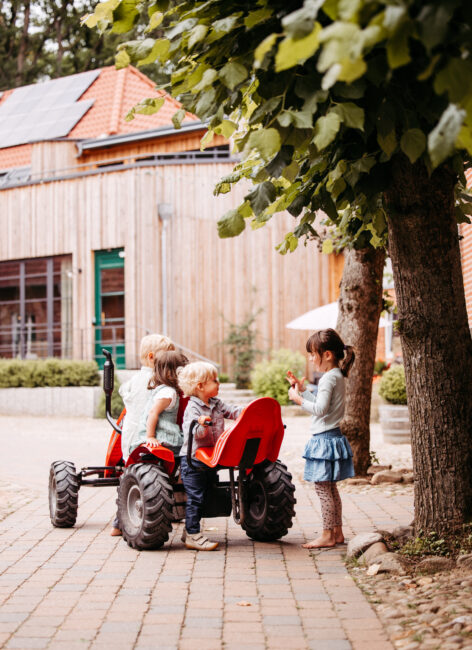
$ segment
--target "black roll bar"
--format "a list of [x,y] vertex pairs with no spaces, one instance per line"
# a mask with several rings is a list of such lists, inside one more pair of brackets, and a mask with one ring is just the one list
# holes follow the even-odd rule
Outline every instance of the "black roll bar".
[[105,393],[105,402],[106,418],[116,432],[121,435],[122,430],[116,423],[111,413],[111,400],[114,387],[114,364],[112,360],[112,356],[110,351],[104,348],[103,347],[102,352],[106,359],[103,370],[103,389]]

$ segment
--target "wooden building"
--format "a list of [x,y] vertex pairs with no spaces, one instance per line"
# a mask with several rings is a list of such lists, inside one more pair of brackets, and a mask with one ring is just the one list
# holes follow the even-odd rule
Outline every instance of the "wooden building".
[[229,240],[219,240],[215,224],[222,214],[239,203],[246,190],[242,186],[219,198],[213,195],[214,184],[232,169],[234,162],[227,142],[217,137],[208,151],[200,152],[200,140],[206,128],[189,113],[179,131],[174,128],[170,119],[180,105],[167,95],[160,113],[125,122],[125,113],[142,98],[156,95],[152,82],[132,67],[118,71],[111,67],[6,92],[0,98],[0,244],[0,356],[99,358],[102,345],[112,346],[120,366],[137,367],[140,338],[147,332],[165,332],[179,344],[230,369],[230,362],[221,343],[228,331],[228,323],[242,323],[249,313],[257,311],[258,347],[264,350],[285,347],[302,350],[306,333],[286,330],[286,323],[307,310],[337,299],[343,257],[322,255],[314,244],[302,246],[292,255],[282,257],[274,249],[294,223],[289,215],[278,216],[266,227]]

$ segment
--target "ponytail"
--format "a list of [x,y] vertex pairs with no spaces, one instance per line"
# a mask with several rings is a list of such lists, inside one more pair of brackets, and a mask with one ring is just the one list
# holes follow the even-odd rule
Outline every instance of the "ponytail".
[[350,371],[353,364],[355,360],[355,355],[354,348],[349,345],[344,346],[345,353],[343,359],[340,360],[339,367],[344,377],[348,377]]

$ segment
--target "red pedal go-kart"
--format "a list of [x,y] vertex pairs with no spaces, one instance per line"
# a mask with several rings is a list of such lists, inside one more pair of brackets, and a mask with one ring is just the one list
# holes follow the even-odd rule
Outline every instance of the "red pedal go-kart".
[[[139,550],[160,548],[168,539],[174,521],[184,518],[185,494],[179,478],[178,461],[170,450],[162,446],[152,447],[144,444],[133,451],[127,462],[123,462],[121,450],[121,424],[125,415],[125,410],[115,422],[111,415],[111,397],[114,385],[114,365],[109,351],[102,350],[106,358],[103,377],[107,418],[113,428],[104,466],[86,467],[77,472],[73,463],[68,461],[56,461],[51,464],[49,482],[49,504],[51,523],[57,527],[73,527],[77,519],[79,490],[81,486],[118,486],[118,516],[123,537],[130,546]],[[284,434],[280,405],[273,398],[259,398],[249,404],[234,423],[222,434],[214,448],[199,448],[196,453],[197,459],[215,470],[215,481],[208,491],[203,514],[205,518],[233,515],[235,522],[240,524],[250,538],[261,541],[273,541],[286,535],[294,517],[295,489],[286,466],[277,459]],[[187,460],[191,465],[192,432],[196,421],[190,429]],[[218,470],[229,470],[229,481],[219,481]],[[187,400],[181,399],[180,419]]]

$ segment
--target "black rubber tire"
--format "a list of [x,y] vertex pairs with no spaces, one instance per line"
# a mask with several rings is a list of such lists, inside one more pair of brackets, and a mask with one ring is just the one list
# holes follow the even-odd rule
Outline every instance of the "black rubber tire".
[[118,516],[123,537],[130,547],[140,550],[159,549],[168,539],[172,529],[174,498],[172,486],[166,472],[159,465],[139,463],[128,467],[123,473],[118,490]]
[[294,505],[296,501],[294,494],[295,488],[292,482],[292,476],[288,471],[286,466],[279,461],[273,463],[266,463],[255,467],[244,483],[244,501],[245,511],[242,526],[248,536],[256,541],[274,541],[287,534],[295,514]]
[[55,461],[51,465],[49,477],[49,506],[51,523],[57,527],[72,527],[76,523],[78,508],[78,494],[80,486],[80,482],[76,472],[75,466],[72,462],[64,461]]

